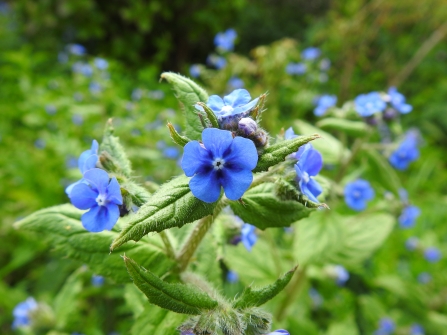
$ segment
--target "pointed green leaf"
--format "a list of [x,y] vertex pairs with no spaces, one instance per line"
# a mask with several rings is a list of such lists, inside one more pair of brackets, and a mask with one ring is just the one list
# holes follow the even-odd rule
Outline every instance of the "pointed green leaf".
[[246,192],[242,198],[242,202],[231,202],[230,205],[233,210],[244,222],[249,223],[263,230],[270,227],[286,227],[296,221],[308,216],[315,209],[307,208],[302,204],[293,200],[280,200],[275,194],[275,184],[271,183],[264,183],[253,188]]
[[170,72],[166,72],[161,75],[161,78],[167,80],[172,87],[178,100],[183,104],[185,116],[185,135],[192,140],[200,140],[203,128],[200,120],[198,116],[198,110],[193,106],[198,102],[206,103],[208,99],[208,95],[205,90],[193,81],[178,74]]
[[[80,221],[82,212],[71,205],[67,204],[43,209],[32,214],[15,224],[15,228],[36,233],[50,245],[52,249],[62,256],[77,260],[87,265],[97,274],[111,278],[120,283],[125,283],[131,281],[119,254],[109,254],[110,244],[118,234],[112,231],[106,231],[99,233],[92,233],[84,229]],[[158,237],[154,236],[144,242],[123,247],[123,252],[132,257],[145,267],[149,267],[158,274],[164,274],[175,264],[167,258],[162,245]]]
[[172,312],[158,307],[154,305],[147,305],[144,310],[139,316],[134,323],[131,329],[131,335],[142,335],[146,334],[151,335],[179,335],[179,331],[177,329],[182,322],[184,321],[185,317],[184,315]]
[[233,303],[233,308],[244,309],[252,307],[258,307],[264,304],[268,301],[275,297],[277,294],[281,292],[290,281],[297,267],[288,272],[274,283],[257,290],[255,290],[250,287],[246,288],[240,297]]
[[252,172],[258,172],[267,171],[269,167],[273,166],[279,163],[284,161],[287,156],[297,151],[302,146],[307,143],[316,139],[320,138],[321,135],[315,134],[308,136],[300,136],[290,140],[282,141],[266,148],[259,157],[257,166]]
[[351,135],[357,137],[362,137],[368,134],[368,125],[363,121],[355,121],[339,118],[325,118],[319,121],[315,124],[320,128],[324,130],[331,130],[340,131]]
[[186,224],[212,214],[214,208],[216,203],[209,204],[201,201],[192,194],[189,187],[189,178],[183,175],[173,179],[169,182],[164,184],[150,197],[148,202],[142,206],[127,226],[123,229],[118,237],[113,242],[111,249],[112,250],[131,240],[137,241],[151,232],[158,232],[175,227],[181,227]]
[[146,295],[150,302],[160,307],[179,313],[196,315],[201,314],[202,310],[209,310],[216,307],[218,303],[202,291],[193,286],[176,283],[169,283],[162,280],[151,272],[142,268],[134,261],[126,256],[124,256],[124,261],[130,275],[133,280],[135,285]]

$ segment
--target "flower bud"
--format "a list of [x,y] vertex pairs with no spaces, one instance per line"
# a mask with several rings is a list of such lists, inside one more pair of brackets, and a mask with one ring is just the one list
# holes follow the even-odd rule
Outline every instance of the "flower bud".
[[250,136],[256,132],[258,128],[257,122],[250,118],[243,118],[239,121],[238,125],[238,129],[242,131],[246,136]]

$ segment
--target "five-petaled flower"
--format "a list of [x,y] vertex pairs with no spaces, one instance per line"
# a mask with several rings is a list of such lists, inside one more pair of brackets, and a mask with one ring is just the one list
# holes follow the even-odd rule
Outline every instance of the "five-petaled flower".
[[81,220],[84,227],[91,232],[99,232],[105,230],[111,230],[117,221],[120,215],[119,205],[123,205],[123,201],[118,181],[114,178],[110,179],[108,173],[101,169],[95,168],[87,171],[84,175],[85,183],[81,183],[73,187],[71,192],[70,199],[74,206],[82,210],[91,209],[82,215]]
[[321,51],[319,48],[315,47],[309,47],[305,49],[304,49],[301,54],[301,57],[306,60],[311,60],[315,59],[319,57],[321,53]]
[[37,303],[33,297],[29,297],[24,301],[16,305],[13,311],[14,320],[12,326],[13,329],[16,329],[18,327],[26,326],[30,324],[30,313],[38,308],[38,304]]
[[402,228],[411,228],[414,224],[417,218],[420,214],[420,210],[418,207],[411,205],[407,206],[405,206],[401,214],[398,219],[399,223]]
[[363,117],[367,117],[371,116],[377,112],[382,112],[386,108],[386,104],[383,100],[378,92],[373,92],[366,94],[361,94],[354,99],[355,108],[359,115]]
[[424,256],[427,261],[433,263],[438,262],[441,257],[441,252],[435,247],[429,247],[424,250]]
[[404,114],[410,113],[412,110],[412,106],[406,103],[406,101],[405,96],[397,91],[396,87],[390,87],[388,91],[388,94],[392,107],[396,109],[399,113]]
[[327,110],[335,105],[337,101],[337,97],[334,95],[322,95],[315,100],[316,107],[314,110],[314,115],[319,116],[321,116],[325,114]]
[[316,150],[312,148],[309,148],[302,153],[299,159],[298,163],[295,164],[295,168],[301,192],[305,195],[312,201],[318,203],[317,196],[322,193],[322,188],[320,185],[313,177],[317,175],[320,171],[322,167],[323,163],[322,157],[320,153]]
[[346,204],[352,209],[359,211],[363,211],[366,207],[368,201],[374,198],[375,193],[368,181],[360,179],[352,182],[346,185],[344,191]]
[[251,140],[241,137],[233,137],[231,132],[214,128],[205,128],[202,133],[202,144],[197,141],[192,141],[185,145],[181,166],[187,176],[192,178],[189,183],[190,188],[194,196],[203,201],[209,203],[217,201],[220,195],[222,186],[226,195],[229,200],[236,200],[241,197],[251,184],[253,177],[252,170],[256,167],[258,159],[257,149]]
[[214,39],[214,43],[217,48],[222,50],[223,51],[229,51],[233,50],[234,46],[234,42],[237,37],[237,32],[233,29],[228,29],[224,32],[221,32],[216,35]]
[[401,143],[397,149],[389,156],[389,161],[393,167],[399,170],[403,170],[407,169],[409,164],[414,161],[419,157],[418,142],[418,136],[416,132],[411,131],[407,133],[405,139]]
[[[98,160],[98,148],[99,146],[97,141],[93,139],[91,149],[84,151],[80,156],[78,160],[78,166],[83,176],[87,170],[94,169]],[[84,177],[82,179],[68,186],[65,190],[66,193],[70,198],[73,187],[81,183],[85,183]]]
[[[259,99],[258,97],[250,102],[251,98],[250,94],[247,90],[243,89],[237,89],[232,92],[228,95],[223,98],[216,95],[211,95],[208,100],[207,104],[212,111],[214,112],[218,119],[222,120],[221,119],[228,116],[241,114],[251,110],[255,107]],[[199,106],[196,108],[201,109],[201,107]]]

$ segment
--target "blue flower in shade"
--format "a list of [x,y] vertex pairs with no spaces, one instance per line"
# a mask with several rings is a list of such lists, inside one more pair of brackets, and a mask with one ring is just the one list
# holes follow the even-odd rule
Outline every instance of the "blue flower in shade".
[[[241,114],[249,111],[255,107],[259,99],[259,97],[251,101],[251,97],[249,92],[244,89],[237,89],[232,92],[228,95],[223,98],[216,95],[211,95],[208,100],[207,105],[214,112],[218,119],[221,119],[228,116]],[[202,108],[199,106],[199,111]]]
[[103,276],[97,275],[93,275],[91,279],[91,282],[93,286],[97,287],[101,287],[104,283],[105,280]]
[[52,115],[56,114],[57,110],[55,106],[49,104],[45,106],[45,111],[46,109],[47,114]]
[[354,102],[355,104],[355,108],[359,115],[363,117],[367,117],[371,116],[377,112],[381,112],[385,110],[386,104],[382,99],[378,92],[373,92],[366,94],[361,94],[355,98]]
[[429,273],[425,272],[423,272],[419,274],[417,278],[418,282],[422,284],[427,284],[432,281],[432,277]]
[[266,335],[289,335],[291,334],[287,331],[283,329],[278,329],[280,330],[276,330]]
[[418,137],[416,133],[412,132],[408,132],[404,140],[394,152],[390,155],[389,160],[390,164],[395,168],[399,170],[406,170],[411,162],[415,161],[419,157],[418,142]]
[[424,329],[421,325],[417,324],[413,324],[410,329],[410,335],[424,335],[425,333]]
[[339,286],[343,286],[349,279],[350,277],[349,273],[344,267],[340,265],[336,265],[334,268],[336,277],[336,282]]
[[221,69],[225,67],[227,63],[226,59],[224,57],[211,54],[207,58],[207,64],[208,64],[215,67],[217,69]]
[[30,324],[30,313],[38,308],[38,304],[37,303],[33,297],[30,297],[26,300],[16,305],[13,311],[14,320],[12,326],[13,330],[19,327],[26,326]]
[[433,263],[438,262],[441,257],[441,255],[440,250],[434,247],[428,247],[424,252],[424,256],[427,261],[431,263]]
[[189,183],[190,188],[194,196],[203,201],[209,203],[217,201],[220,195],[222,186],[226,195],[229,200],[236,200],[241,197],[251,184],[253,177],[252,170],[256,167],[258,159],[257,151],[254,144],[251,140],[241,137],[233,137],[231,132],[214,128],[205,128],[202,133],[202,144],[197,141],[191,141],[185,145],[181,166],[187,176],[192,178]]
[[72,122],[76,125],[82,125],[84,121],[84,119],[82,115],[76,114],[72,116]]
[[398,219],[398,220],[400,224],[401,228],[411,228],[414,224],[417,218],[420,214],[420,210],[418,207],[410,205],[405,207],[402,212]]
[[419,239],[415,237],[411,237],[407,239],[405,245],[408,251],[414,251],[419,245]]
[[311,148],[304,151],[299,159],[298,163],[295,164],[295,168],[299,185],[301,192],[305,195],[312,201],[318,203],[317,196],[322,193],[322,188],[319,184],[313,177],[317,175],[320,171],[322,167],[323,163],[322,156],[316,149]]
[[105,230],[111,230],[117,221],[120,215],[119,205],[122,205],[123,201],[118,181],[114,178],[110,179],[106,171],[96,168],[86,171],[84,177],[85,183],[81,183],[73,187],[70,194],[70,199],[74,206],[82,210],[91,209],[82,215],[81,220],[84,227],[91,232],[99,232]]
[[318,291],[318,290],[312,287],[309,290],[308,294],[312,301],[314,308],[319,308],[324,303],[324,299]]
[[85,55],[86,51],[85,47],[79,44],[70,44],[67,46],[68,52],[69,52],[74,55],[80,56]]
[[328,109],[336,105],[337,99],[338,98],[334,95],[323,95],[316,99],[316,107],[314,110],[314,114],[317,116],[321,116],[325,114]]
[[388,94],[390,99],[390,103],[399,113],[404,114],[410,113],[412,110],[412,106],[408,104],[406,104],[406,100],[403,94],[399,93],[395,87],[390,87],[388,91]]
[[307,68],[306,64],[302,63],[292,63],[292,62],[288,64],[287,65],[285,70],[287,74],[292,75],[302,75],[306,72]]
[[[78,167],[82,175],[84,175],[86,171],[95,168],[96,164],[98,161],[98,151],[99,145],[97,141],[93,139],[91,149],[84,151],[80,156],[78,160]],[[68,196],[70,197],[71,192],[74,186],[85,182],[83,177],[82,179],[68,186],[65,191]]]
[[106,70],[108,68],[108,64],[107,60],[97,57],[99,58],[95,58],[94,61],[95,67],[100,70]]
[[99,94],[102,90],[102,88],[100,84],[96,82],[91,82],[89,85],[89,89],[92,94]]
[[369,182],[365,180],[359,179],[346,185],[344,191],[346,204],[352,209],[357,211],[361,211],[365,210],[367,204],[366,203],[374,198],[375,194]]
[[236,90],[234,89],[239,89],[244,87],[244,81],[242,79],[233,76],[233,77],[230,78],[228,82],[228,85],[231,89]]
[[246,223],[245,222],[241,229],[241,241],[245,247],[248,251],[251,251],[258,238],[256,234],[256,229],[253,225]]
[[227,272],[226,278],[227,282],[232,283],[237,283],[239,281],[239,277],[237,273],[231,270]]
[[229,51],[233,50],[234,46],[234,42],[237,36],[237,32],[233,29],[229,29],[224,32],[221,32],[216,35],[214,39],[214,43],[217,48],[223,51]]
[[331,65],[331,61],[329,59],[325,58],[320,61],[320,70],[324,71],[328,71],[330,69]]
[[189,70],[190,75],[194,78],[200,77],[201,71],[200,65],[196,64],[192,64]]
[[379,329],[374,332],[374,335],[388,335],[393,333],[395,329],[395,324],[393,320],[389,318],[381,318],[379,322]]
[[310,47],[305,49],[304,49],[301,54],[301,57],[306,60],[312,60],[318,58],[321,54],[321,52],[319,48],[314,47]]

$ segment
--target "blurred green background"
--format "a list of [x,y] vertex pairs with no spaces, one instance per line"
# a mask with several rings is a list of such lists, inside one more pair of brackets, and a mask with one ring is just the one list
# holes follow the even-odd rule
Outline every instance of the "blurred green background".
[[[79,0],[17,0],[0,3],[0,268],[0,334],[11,334],[12,312],[15,305],[31,295],[49,303],[61,288],[69,274],[80,266],[74,261],[57,259],[47,245],[35,237],[15,230],[13,222],[41,208],[67,202],[64,187],[80,177],[76,165],[77,156],[89,147],[92,139],[100,139],[106,119],[113,118],[117,134],[128,152],[141,183],[161,183],[182,171],[176,164],[181,152],[171,143],[166,126],[168,120],[182,128],[180,108],[168,85],[158,80],[162,71],[175,71],[189,76],[191,64],[200,64],[201,72],[198,82],[212,95],[231,92],[230,78],[241,78],[253,97],[268,91],[268,110],[263,119],[265,128],[274,135],[300,118],[315,123],[312,101],[316,95],[324,93],[336,94],[340,105],[361,93],[386,90],[394,84],[413,106],[413,112],[402,119],[403,128],[418,127],[424,140],[421,157],[411,170],[400,175],[415,202],[424,212],[415,232],[394,232],[371,261],[386,273],[409,265],[403,245],[406,238],[413,234],[442,246],[447,242],[447,171],[447,6],[445,0],[370,0],[323,1],[263,0],[202,1],[198,0],[135,0],[131,1]],[[426,267],[423,260],[415,259],[411,277],[421,294],[418,308],[412,309],[405,296],[377,291],[362,302],[370,309],[394,309],[417,316],[421,309],[434,313],[427,323],[427,334],[447,334],[447,261]],[[125,304],[121,288],[106,282],[106,287],[85,289],[79,303],[78,324],[83,324],[85,334],[126,333],[132,322],[132,310]],[[317,46],[331,63],[327,81],[298,80],[285,73],[286,64],[299,60],[300,51],[309,46]],[[333,306],[338,306],[340,297],[335,296],[336,287],[326,286],[321,289],[328,301],[323,308],[313,309],[302,324],[297,317],[295,327],[303,334],[329,334],[331,321],[338,318]],[[214,52],[214,35],[231,27],[238,35],[234,52],[225,54],[227,66],[219,71],[206,64],[207,56]],[[350,300],[363,292],[360,283],[349,293],[341,292],[351,309],[362,308]],[[413,278],[420,272],[428,272],[436,279],[421,289]],[[86,55],[78,55],[69,48],[74,44],[85,46]],[[98,57],[107,61],[107,69],[97,63]],[[82,280],[88,287],[91,273]],[[359,334],[372,334],[360,327]],[[411,334],[403,330],[398,334]]]

